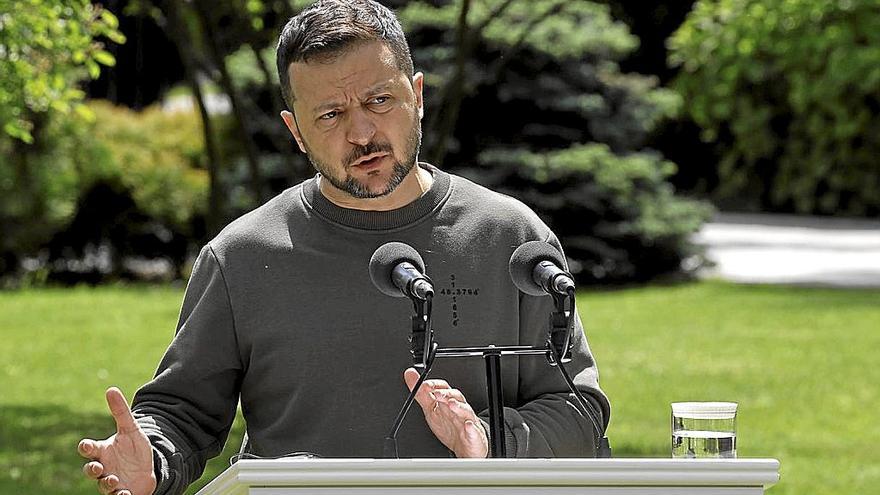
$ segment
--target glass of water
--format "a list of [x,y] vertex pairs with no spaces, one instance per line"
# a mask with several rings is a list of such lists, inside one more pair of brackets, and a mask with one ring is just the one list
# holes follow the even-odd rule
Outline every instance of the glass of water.
[[737,404],[732,402],[677,402],[672,404],[672,458],[736,458],[736,412]]

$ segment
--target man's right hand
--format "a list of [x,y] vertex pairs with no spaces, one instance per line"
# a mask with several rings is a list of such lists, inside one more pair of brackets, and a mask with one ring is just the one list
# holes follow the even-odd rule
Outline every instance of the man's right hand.
[[153,493],[157,485],[153,464],[152,448],[147,436],[135,421],[125,398],[118,388],[112,387],[106,391],[106,400],[117,427],[117,433],[104,440],[82,439],[78,445],[78,451],[82,456],[91,460],[83,466],[83,472],[88,478],[96,480],[99,492],[103,494],[124,495],[149,495]]

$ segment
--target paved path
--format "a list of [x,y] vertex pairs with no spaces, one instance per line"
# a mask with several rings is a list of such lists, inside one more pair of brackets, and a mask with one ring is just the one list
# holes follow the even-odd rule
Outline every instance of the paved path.
[[716,263],[715,267],[704,270],[705,276],[716,276],[729,280],[748,283],[772,283],[816,286],[880,288],[880,220],[859,220],[781,215],[720,214],[695,235],[695,242],[706,246],[708,258]]

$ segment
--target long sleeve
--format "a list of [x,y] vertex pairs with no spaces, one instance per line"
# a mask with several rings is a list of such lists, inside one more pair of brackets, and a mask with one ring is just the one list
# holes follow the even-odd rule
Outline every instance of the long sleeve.
[[166,352],[153,379],[138,391],[133,402],[135,417],[151,441],[158,484],[155,494],[182,494],[187,486],[198,478],[204,470],[207,460],[221,452],[235,415],[243,367],[235,332],[234,319],[222,271],[211,248],[207,245],[198,257],[188,284],[175,337]]
[[[557,369],[550,367],[547,360],[535,357],[520,359],[517,407],[504,407],[504,420],[505,445],[508,457],[596,457],[600,455],[599,444],[610,418],[610,405],[598,382],[598,370],[585,336],[580,318],[576,313],[572,338],[573,346],[571,362],[563,365],[588,404],[587,412],[582,408]],[[520,293],[519,307],[521,344],[541,347],[546,341],[549,329],[549,316],[554,307],[551,296],[536,297]],[[479,414],[488,433],[488,410]],[[551,234],[548,241],[561,250],[558,240]],[[600,435],[594,427],[593,422],[602,430]]]
[[[601,435],[597,434],[589,417],[584,413],[593,413],[596,424],[604,431],[610,416],[610,405],[598,386],[596,367],[586,342],[579,318],[577,318],[573,338],[574,346],[571,362],[565,365],[577,388],[592,407],[592,411],[582,411],[558,371],[550,367],[546,360],[538,358],[520,359],[519,407],[504,407],[504,420],[505,444],[508,457],[597,457]],[[479,415],[488,433],[488,411],[482,411]],[[538,299],[524,294],[523,299]],[[547,326],[547,314],[542,323]],[[542,345],[542,341],[531,345]]]

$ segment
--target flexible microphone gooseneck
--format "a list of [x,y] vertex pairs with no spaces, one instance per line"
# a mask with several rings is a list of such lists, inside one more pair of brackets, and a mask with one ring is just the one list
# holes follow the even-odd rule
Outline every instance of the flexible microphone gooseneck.
[[437,346],[434,342],[431,321],[432,303],[434,292],[432,281],[425,275],[425,265],[423,259],[415,249],[405,243],[397,242],[389,242],[379,247],[371,257],[369,265],[370,276],[373,283],[380,292],[392,297],[408,297],[412,300],[415,313],[412,318],[412,331],[410,340],[414,366],[420,373],[419,379],[404,403],[384,441],[383,456],[387,458],[399,458],[397,446],[397,435],[407,413],[415,400],[415,396],[430,371]]
[[[583,412],[591,422],[599,438],[598,453],[599,457],[611,457],[610,444],[596,421],[599,415],[594,406],[583,397],[562,365],[570,361],[571,339],[575,314],[575,284],[572,276],[562,268],[565,264],[562,253],[546,241],[529,241],[519,246],[510,257],[509,272],[514,285],[522,292],[534,296],[549,295],[553,297],[557,310],[551,314],[549,344],[553,351],[547,355],[551,365],[557,368],[575,397]],[[564,309],[567,300],[569,309]]]
[[423,259],[413,247],[401,242],[389,242],[379,247],[372,256],[369,264],[370,278],[378,290],[391,297],[409,297],[414,306],[414,316],[412,317],[411,350],[415,367],[421,371],[426,368],[432,339],[431,318],[434,290],[432,282],[425,274],[425,265]]
[[[551,315],[550,339],[560,362],[565,363],[570,362],[571,338],[574,310],[574,298],[575,284],[571,275],[560,267],[565,266],[563,256],[555,247],[545,241],[529,241],[518,247],[511,256],[509,264],[509,272],[514,285],[522,292],[535,296],[552,295],[559,309]],[[565,311],[563,307],[567,301],[569,305],[569,311]]]

